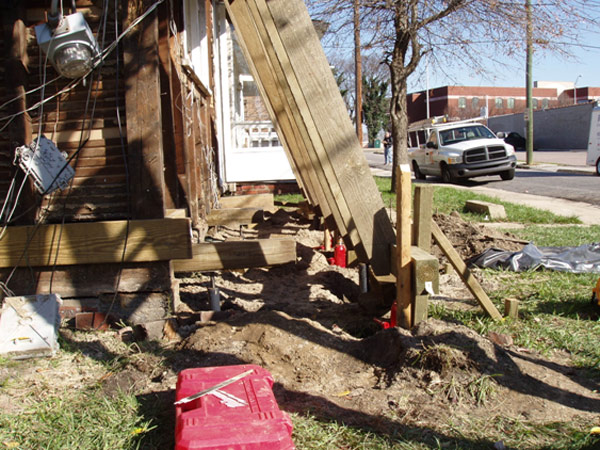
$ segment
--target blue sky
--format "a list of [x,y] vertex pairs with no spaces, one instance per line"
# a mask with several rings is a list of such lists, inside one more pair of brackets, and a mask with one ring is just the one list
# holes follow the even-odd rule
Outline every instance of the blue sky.
[[[559,55],[536,53],[533,64],[533,81],[560,81],[577,82],[577,87],[600,87],[600,41],[597,34],[590,34],[588,40],[580,47],[571,47],[574,57],[569,59]],[[450,70],[451,78],[437,73],[431,68],[429,75],[429,88],[450,85],[475,86],[525,86],[525,72],[526,56],[524,53],[521,60],[514,57],[506,61],[506,66],[490,66],[490,73],[487,77],[481,76],[470,76],[467,67],[457,67]],[[426,77],[414,75],[409,78],[409,92],[424,90],[426,86]]]

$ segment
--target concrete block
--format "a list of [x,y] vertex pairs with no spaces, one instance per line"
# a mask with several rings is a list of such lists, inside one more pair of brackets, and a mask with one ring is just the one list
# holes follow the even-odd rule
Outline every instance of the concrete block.
[[475,212],[481,214],[486,214],[492,220],[499,219],[503,219],[507,217],[504,206],[496,204],[489,202],[474,200],[468,200],[465,205],[465,207],[468,211]]

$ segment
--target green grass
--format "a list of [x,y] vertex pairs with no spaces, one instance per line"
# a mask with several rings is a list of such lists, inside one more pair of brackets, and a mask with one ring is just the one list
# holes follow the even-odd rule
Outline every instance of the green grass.
[[576,246],[600,242],[600,225],[588,226],[563,226],[559,228],[555,227],[546,227],[533,225],[522,229],[515,229],[507,230],[523,239],[533,242],[538,246]]
[[106,450],[139,448],[144,435],[154,427],[138,414],[138,402],[134,396],[121,394],[113,398],[108,398],[99,389],[87,389],[87,390],[66,392],[62,395],[43,399],[31,399],[31,406],[27,407],[23,413],[15,414],[0,413],[0,442],[3,448],[26,449],[70,449]]
[[298,193],[299,194],[278,194],[274,195],[274,202],[278,205],[292,204],[296,204],[298,203],[306,200],[304,196],[303,195]]
[[[507,216],[503,221],[508,222],[514,222],[526,224],[578,224],[582,222],[574,216],[569,217],[557,215],[547,211],[503,201],[487,195],[477,194],[465,189],[458,189],[450,187],[444,187],[436,186],[434,192],[434,212],[448,214],[454,211],[458,211],[465,220],[480,222],[484,219],[483,215],[466,211],[464,207],[467,200],[479,200],[504,205]],[[391,192],[391,178],[374,177],[381,194],[385,207],[396,207],[395,194]]]
[[294,426],[293,440],[298,450],[328,449],[401,450],[452,449],[460,450],[491,449],[496,442],[502,441],[507,448],[517,448],[523,450],[553,449],[558,450],[578,450],[591,449],[600,443],[599,439],[588,432],[592,424],[581,422],[563,422],[533,423],[526,420],[498,416],[486,421],[476,419],[466,422],[449,423],[440,431],[436,432],[416,426],[400,426],[384,432],[349,426],[334,420],[319,419],[309,414],[291,414]]

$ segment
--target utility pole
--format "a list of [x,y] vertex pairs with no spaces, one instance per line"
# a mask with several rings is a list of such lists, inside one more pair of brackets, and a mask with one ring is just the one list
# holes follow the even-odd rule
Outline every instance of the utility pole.
[[526,131],[526,160],[527,164],[533,164],[533,97],[532,68],[533,44],[531,0],[526,0],[526,18],[527,22],[526,29],[526,34],[527,58],[526,65],[526,109],[525,113]]
[[354,0],[354,31],[355,53],[355,105],[356,127],[356,131],[360,146],[362,147],[363,140],[362,121],[362,68],[360,42],[360,0]]

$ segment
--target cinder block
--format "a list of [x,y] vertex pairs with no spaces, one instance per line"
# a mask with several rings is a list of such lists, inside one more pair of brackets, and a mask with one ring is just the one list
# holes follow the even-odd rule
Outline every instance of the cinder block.
[[474,200],[468,200],[465,205],[465,207],[468,211],[475,212],[481,214],[487,214],[491,220],[499,219],[503,219],[507,217],[504,206],[502,205],[496,204],[489,202]]

